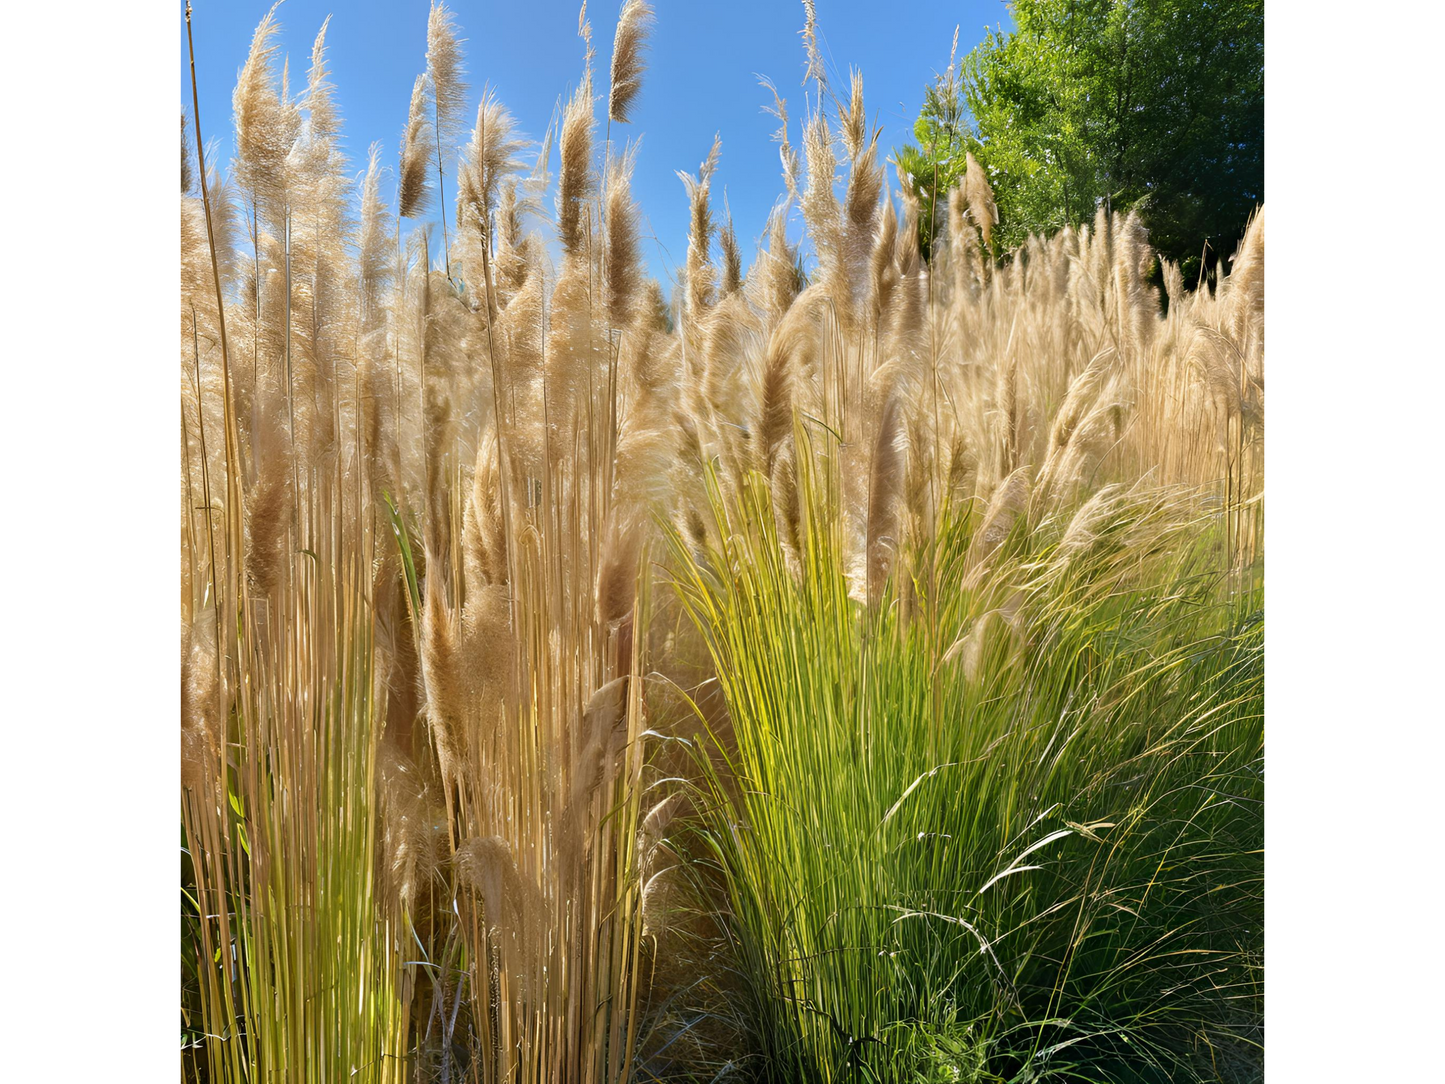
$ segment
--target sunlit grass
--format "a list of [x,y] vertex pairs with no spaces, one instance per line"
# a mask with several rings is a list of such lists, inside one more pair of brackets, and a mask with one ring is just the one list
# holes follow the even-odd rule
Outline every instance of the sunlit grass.
[[1046,1071],[1088,1080],[1110,1061],[1187,1075],[1209,1064],[1208,1046],[1258,1038],[1237,1025],[1255,1018],[1261,911],[1262,623],[1256,586],[1231,593],[1216,570],[1223,542],[1186,495],[1125,494],[1097,521],[1089,543],[1065,549],[1068,514],[1021,521],[988,561],[969,556],[980,514],[965,504],[944,511],[936,545],[907,564],[916,576],[935,559],[940,593],[930,601],[924,570],[906,611],[893,590],[873,609],[849,598],[827,478],[810,482],[804,567],[787,567],[765,487],[752,484],[735,506],[713,491],[723,548],[702,555],[675,537],[679,588],[713,655],[735,738],[708,751],[701,849],[725,870],[730,925],[751,987],[766,1079],[909,1080],[933,1070],[961,1073],[937,1079],[1026,1079]]

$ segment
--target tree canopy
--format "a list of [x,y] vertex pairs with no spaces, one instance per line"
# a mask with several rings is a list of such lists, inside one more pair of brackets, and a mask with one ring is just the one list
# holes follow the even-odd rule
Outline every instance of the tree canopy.
[[1263,199],[1263,0],[1013,0],[1014,31],[993,30],[973,51],[929,88],[914,132],[920,146],[903,148],[897,156],[923,202],[922,241],[931,242],[933,189],[958,181],[965,149],[978,157],[994,187],[1000,220],[996,235],[1003,250],[1021,244],[1030,232],[1051,232],[1092,218],[1099,203],[1139,210],[1156,250],[1196,272],[1207,243],[1210,260],[1233,252],[1251,212]]

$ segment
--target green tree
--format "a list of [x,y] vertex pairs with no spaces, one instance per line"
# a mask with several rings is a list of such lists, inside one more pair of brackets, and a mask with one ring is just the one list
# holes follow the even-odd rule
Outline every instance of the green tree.
[[919,237],[921,251],[925,259],[930,258],[933,235],[944,229],[947,221],[946,194],[962,182],[965,175],[968,131],[962,87],[955,61],[957,38],[955,33],[954,43],[955,53],[945,74],[937,77],[933,85],[925,88],[925,101],[914,126],[914,136],[919,145],[906,145],[894,153],[902,182],[909,184],[919,199]]
[[943,83],[961,83],[962,107],[958,111],[963,143],[982,162],[994,187],[1000,218],[997,236],[1003,250],[1020,244],[1030,232],[1048,232],[1092,218],[1100,201],[1120,210],[1138,208],[1156,249],[1196,273],[1206,242],[1212,259],[1232,252],[1254,207],[1263,201],[1263,0],[1013,0],[1014,31],[991,32],[964,60],[957,76],[940,77],[928,94],[918,123],[925,132],[945,126]]

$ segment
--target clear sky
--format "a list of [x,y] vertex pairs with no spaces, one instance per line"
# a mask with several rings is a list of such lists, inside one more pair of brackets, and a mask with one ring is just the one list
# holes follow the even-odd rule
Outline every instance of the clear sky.
[[[633,192],[643,211],[648,267],[667,287],[686,252],[688,204],[676,171],[696,172],[719,131],[722,157],[712,191],[720,208],[725,193],[747,265],[756,252],[771,207],[783,191],[772,117],[762,110],[772,98],[756,77],[770,76],[789,106],[791,138],[797,146],[804,104],[801,0],[652,0],[657,15],[642,93],[628,125],[612,125],[613,140],[641,139]],[[279,8],[280,56],[290,56],[292,91],[304,86],[312,40],[329,13],[328,57],[348,155],[359,173],[371,142],[381,142],[383,164],[391,170],[382,191],[394,197],[395,167],[414,78],[424,70],[429,0],[286,0]],[[817,0],[820,45],[832,84],[844,88],[850,66],[862,70],[870,124],[882,128],[879,145],[889,151],[908,139],[928,81],[947,66],[954,28],[958,25],[960,56],[982,39],[986,26],[1012,25],[1003,0]],[[469,91],[468,129],[484,83],[494,87],[526,136],[540,141],[559,99],[565,99],[580,78],[584,45],[576,35],[578,3],[573,0],[458,0],[451,4],[461,30]],[[203,135],[218,144],[218,165],[231,158],[231,94],[255,26],[270,7],[269,0],[192,0]],[[597,52],[598,138],[602,138],[611,47],[620,0],[591,0],[587,8]],[[182,19],[182,104],[191,102]],[[795,211],[790,237],[802,233]],[[448,203],[454,193],[448,168]]]

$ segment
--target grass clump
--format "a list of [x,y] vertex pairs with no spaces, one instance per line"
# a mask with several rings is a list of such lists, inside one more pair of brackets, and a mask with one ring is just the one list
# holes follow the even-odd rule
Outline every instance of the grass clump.
[[[1216,570],[1224,539],[1202,525],[1197,499],[1186,493],[1123,492],[1050,515],[1024,515],[984,557],[989,515],[968,503],[944,509],[936,542],[904,564],[914,592],[906,605],[891,583],[875,606],[850,598],[838,524],[836,459],[826,436],[817,474],[805,474],[802,564],[793,570],[785,558],[767,488],[756,477],[734,505],[713,490],[722,546],[700,554],[675,536],[680,591],[713,656],[731,727],[706,762],[700,849],[725,870],[727,918],[755,1008],[763,1077],[789,1080],[1096,1079],[1101,1062],[1116,1061],[1172,1079],[1217,1047],[1248,1043],[1261,943],[1262,635],[1258,590],[1230,591]],[[931,564],[943,589],[928,597],[920,570]]]

